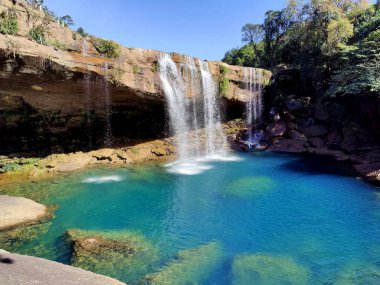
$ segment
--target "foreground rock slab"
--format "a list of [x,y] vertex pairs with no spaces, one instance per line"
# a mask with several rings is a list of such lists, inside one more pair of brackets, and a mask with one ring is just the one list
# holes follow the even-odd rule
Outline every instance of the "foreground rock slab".
[[54,285],[59,284],[64,285],[68,284],[73,285],[120,285],[125,284],[114,279],[77,268],[50,261],[40,258],[32,257],[9,253],[3,250],[0,250],[0,284],[15,285],[41,284],[48,285]]
[[13,197],[5,195],[0,195],[0,230],[3,230],[15,227],[16,226],[28,223],[33,222],[45,217],[47,214],[47,208],[43,205],[37,203],[29,199],[21,197]]

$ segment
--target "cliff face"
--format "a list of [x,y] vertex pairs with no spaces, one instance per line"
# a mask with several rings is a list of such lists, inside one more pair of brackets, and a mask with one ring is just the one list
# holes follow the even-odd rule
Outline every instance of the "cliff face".
[[[19,27],[17,35],[0,35],[0,154],[9,154],[13,152],[65,152],[99,147],[107,145],[105,133],[111,131],[114,144],[132,144],[135,140],[150,139],[167,136],[165,105],[165,99],[158,70],[158,61],[162,55],[161,51],[126,48],[121,48],[120,56],[115,59],[101,57],[91,42],[91,38],[85,38],[49,18],[43,11],[33,9],[28,5],[19,0],[15,6],[12,1],[0,0],[0,13],[13,9],[16,13]],[[219,62],[207,62],[217,85],[222,80],[227,83],[221,99],[226,118],[242,112],[249,93],[244,87],[244,68],[232,66]],[[42,25],[46,28],[46,44],[42,45],[30,40],[29,30]],[[199,68],[198,60],[187,56],[173,53],[170,58],[180,67],[191,61]],[[188,86],[187,96],[196,96],[201,87],[190,89],[189,75],[181,68],[183,82]],[[263,84],[269,83],[272,74],[268,71],[263,71]]]

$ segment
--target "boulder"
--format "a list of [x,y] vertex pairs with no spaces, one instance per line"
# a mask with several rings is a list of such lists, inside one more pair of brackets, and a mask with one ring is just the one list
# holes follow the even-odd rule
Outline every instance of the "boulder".
[[320,137],[324,136],[328,134],[328,130],[324,126],[320,125],[315,125],[313,126],[312,126],[302,129],[302,131],[306,136],[310,138],[313,137]]
[[305,141],[309,141],[308,140],[304,134],[300,133],[300,132],[295,130],[291,130],[290,132],[289,130],[287,137],[290,139],[302,141],[307,142]]
[[286,104],[287,109],[291,111],[299,112],[303,111],[305,107],[303,103],[301,101],[294,99],[290,99]]
[[270,151],[274,152],[297,153],[302,153],[306,151],[306,149],[303,141],[292,139],[282,139],[273,143],[267,150]]
[[328,120],[329,116],[329,115],[326,109],[321,105],[316,105],[314,108],[313,112],[313,116],[316,120],[320,121],[324,121]]
[[3,230],[15,227],[20,225],[29,223],[37,221],[47,216],[47,208],[43,205],[37,203],[29,199],[21,197],[12,197],[5,195],[0,195],[0,230]]
[[321,148],[325,146],[325,140],[323,138],[317,137],[312,137],[314,138],[310,138],[309,141],[312,146],[317,148]]
[[268,135],[272,137],[281,137],[286,131],[287,130],[285,122],[281,121],[278,121],[274,123],[269,124],[267,128]]
[[3,250],[0,250],[0,284],[13,285],[30,285],[34,284],[53,285],[59,284],[82,285],[121,285],[125,284],[114,279],[70,266],[40,258],[20,255],[7,252]]

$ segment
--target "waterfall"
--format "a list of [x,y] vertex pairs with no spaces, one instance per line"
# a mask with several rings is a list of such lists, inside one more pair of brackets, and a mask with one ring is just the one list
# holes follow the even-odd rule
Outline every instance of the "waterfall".
[[[92,148],[92,130],[91,109],[92,105],[91,94],[90,84],[91,80],[91,74],[85,72],[84,76],[83,89],[84,87],[86,102],[87,128],[88,142],[88,146],[91,151]],[[85,38],[82,42],[82,55],[84,56],[88,56],[88,44],[86,39]]]
[[199,136],[198,107],[198,102],[196,94],[196,88],[195,83],[197,70],[194,59],[190,57],[186,57],[186,66],[188,69],[190,73],[190,89],[192,101],[191,103],[192,105],[192,115],[193,119],[192,122],[193,136],[195,144],[195,154],[198,158],[200,155],[200,140]]
[[201,73],[202,83],[202,87],[204,102],[204,113],[205,129],[206,151],[206,155],[211,157],[215,157],[223,152],[226,145],[226,140],[222,125],[221,123],[220,110],[217,99],[218,90],[215,82],[213,79],[209,69],[208,63],[203,61],[199,60],[199,64]]
[[109,69],[108,63],[104,63],[102,67],[103,67],[103,76],[102,89],[104,97],[105,108],[106,116],[105,114],[106,120],[105,132],[104,139],[104,145],[107,147],[112,147],[113,143],[112,126],[112,105],[109,86],[107,78],[108,67]]
[[[217,101],[218,90],[217,85],[212,76],[207,62],[199,60],[197,66],[193,58],[187,57],[185,63],[176,64],[172,59],[170,55],[162,53],[159,59],[159,73],[163,89],[167,103],[170,127],[175,137],[178,156],[176,162],[169,164],[169,171],[189,175],[198,174],[213,167],[208,162],[217,159],[231,159],[226,154],[226,148],[227,142],[224,133],[221,121],[220,109]],[[201,137],[202,127],[204,127],[204,138]]]
[[189,146],[188,137],[189,127],[187,119],[187,104],[186,100],[185,87],[176,65],[168,54],[162,54],[159,63],[159,69],[162,86],[167,102],[170,124],[172,130],[176,136],[177,142],[178,156],[179,160],[185,160],[189,158]]
[[255,137],[253,133],[253,129],[254,125],[261,122],[262,114],[263,113],[262,90],[263,70],[259,69],[251,68],[244,68],[244,88],[248,91],[249,95],[249,99],[247,100],[246,107],[246,122],[248,129],[248,136],[249,136],[248,140],[249,144],[257,144]]

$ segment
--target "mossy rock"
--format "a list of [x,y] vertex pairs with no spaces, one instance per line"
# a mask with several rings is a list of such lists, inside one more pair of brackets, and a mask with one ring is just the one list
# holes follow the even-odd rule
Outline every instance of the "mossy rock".
[[119,278],[125,281],[135,281],[142,278],[146,273],[151,271],[154,265],[159,259],[159,253],[144,236],[136,233],[125,231],[104,232],[80,230],[76,229],[66,230],[67,239],[72,242],[73,250],[72,265],[101,274]]
[[246,177],[238,179],[234,181],[227,185],[224,191],[225,194],[242,197],[250,197],[262,194],[272,190],[276,187],[276,184],[271,178],[263,176],[257,176],[255,177]]
[[309,269],[297,263],[290,257],[279,257],[263,255],[248,255],[244,256],[237,256],[233,263],[233,285],[249,285],[253,284],[258,285],[300,285],[309,284],[308,282],[310,275]]
[[194,284],[201,284],[208,276],[220,261],[222,254],[221,245],[217,242],[210,242],[210,243],[194,248],[181,251],[178,253],[175,259],[165,266],[157,273],[147,275],[141,284],[158,285],[171,285]]

